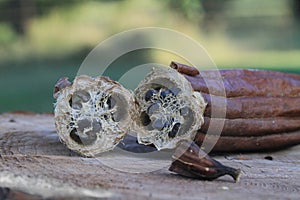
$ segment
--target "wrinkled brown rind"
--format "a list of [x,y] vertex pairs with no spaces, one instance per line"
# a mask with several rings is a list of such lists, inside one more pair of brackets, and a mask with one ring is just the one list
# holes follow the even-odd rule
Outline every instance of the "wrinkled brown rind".
[[222,85],[224,84],[225,89],[227,98],[236,97],[266,96],[267,97],[300,97],[300,75],[276,71],[265,70],[243,69],[208,70],[197,72],[197,68],[174,62],[171,62],[170,67],[174,68],[180,73],[184,75],[187,80],[191,83],[194,90],[199,91],[203,93],[208,93],[212,95],[219,96],[223,96],[223,90]]
[[[185,78],[190,82],[194,90],[213,95],[218,96],[223,96],[223,90],[222,86],[224,85],[227,98],[236,97],[257,97],[261,96],[266,97],[300,97],[300,75],[278,72],[271,71],[257,70],[235,69],[237,70],[219,70],[201,71],[199,75],[195,76],[191,76],[184,74]],[[218,78],[218,72],[221,79]]]
[[[260,70],[234,69],[232,70],[215,70],[201,71],[198,76],[196,73],[185,73],[181,69],[181,72],[190,83],[195,91],[200,91],[208,104],[204,114],[205,117],[204,124],[199,131],[195,140],[200,145],[206,138],[206,142],[215,142],[220,133],[215,133],[213,127],[209,127],[213,120],[214,125],[219,124],[225,124],[217,143],[214,147],[213,151],[223,152],[262,151],[269,151],[276,150],[299,144],[300,142],[300,127],[299,123],[300,115],[300,75],[274,71]],[[193,72],[196,68],[178,63],[175,63],[177,70],[181,68],[188,69]],[[225,101],[226,103],[226,116],[223,116],[224,107],[219,105]],[[227,96],[222,95],[224,88]],[[170,67],[174,68],[174,63],[171,63]],[[214,113],[212,114],[212,106],[214,106]]]
[[[84,156],[93,157],[103,152],[113,149],[120,141],[128,131],[132,123],[131,114],[133,102],[132,93],[123,87],[118,83],[106,77],[97,77],[93,78],[85,75],[81,75],[76,77],[72,84],[63,84],[63,87],[59,87],[62,81],[65,82],[65,78],[60,80],[56,86],[58,89],[54,89],[56,100],[54,113],[55,117],[55,124],[60,140],[70,149]],[[112,97],[116,100],[113,108],[109,108],[108,97]],[[80,96],[75,98],[76,94]],[[118,121],[114,119],[118,117]]]
[[[226,118],[231,119],[244,118],[242,119],[253,118],[259,118],[282,117],[300,117],[300,97],[265,97],[261,96],[255,97],[254,96],[250,97],[241,97],[229,98],[211,95],[205,93],[201,93],[208,104],[204,114],[204,116],[209,117],[218,118],[223,117],[223,112],[224,108],[222,103],[226,101]],[[212,106],[215,112],[212,117]],[[214,104],[212,105],[212,97]]]
[[227,152],[251,152],[274,151],[300,144],[300,130],[290,132],[286,132],[262,136],[255,136],[251,137],[247,136],[242,136],[238,137],[232,136],[221,136],[221,137],[214,135],[210,135],[199,132],[197,134],[195,141],[198,145],[201,145],[205,138],[205,143],[209,146],[217,140],[217,142],[213,148],[213,152],[218,152],[222,153]]
[[[135,114],[133,115],[133,119],[135,123],[135,130],[137,133],[139,143],[148,145],[149,144],[153,144],[159,150],[169,148],[167,149],[175,148],[178,142],[184,139],[193,139],[197,131],[203,123],[203,114],[206,104],[203,98],[200,93],[194,92],[189,82],[180,74],[176,70],[168,68],[153,68],[151,72],[142,80],[134,92],[136,104]],[[156,115],[160,117],[170,117],[166,115],[174,115],[174,118],[179,120],[182,126],[180,127],[188,126],[186,131],[179,135],[177,135],[173,138],[168,137],[168,135],[165,130],[160,131],[156,129],[150,130],[149,131],[149,127],[143,125],[141,118],[141,113],[147,109],[148,104],[145,98],[145,94],[149,89],[158,88],[164,88],[168,89],[176,87],[180,89],[180,91],[176,97],[181,107],[189,107],[191,111],[189,120],[178,117],[178,111],[171,112],[167,112],[160,110]],[[179,128],[179,132],[181,131]]]
[[[300,130],[300,117],[290,118],[292,117],[285,117],[263,118],[255,118],[245,119],[241,118],[235,119],[228,119],[214,118],[204,117],[204,123],[199,132],[207,133],[212,119],[214,124],[219,124],[224,125],[222,131],[221,136],[249,136],[247,137],[257,136],[270,135],[278,133],[290,132]],[[214,134],[213,132],[209,134]]]

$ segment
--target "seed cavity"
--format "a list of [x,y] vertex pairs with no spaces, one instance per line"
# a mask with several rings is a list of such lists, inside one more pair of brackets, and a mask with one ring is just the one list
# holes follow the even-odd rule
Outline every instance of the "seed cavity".
[[171,91],[167,89],[166,90],[162,90],[160,93],[160,97],[163,99],[170,95],[173,95]]
[[91,121],[90,120],[85,118],[85,119],[78,120],[77,124],[78,126],[78,131],[83,132],[84,132],[85,127],[86,128],[89,128],[91,125]]
[[83,102],[88,102],[90,99],[91,98],[89,93],[86,91],[77,91],[73,94],[73,98],[75,102],[79,101],[79,100]]
[[81,145],[90,145],[94,143],[96,141],[97,137],[96,133],[94,131],[90,131],[85,134],[81,134],[79,135],[77,130],[75,127],[70,133],[70,138],[78,144]]
[[151,122],[151,120],[148,114],[144,111],[141,113],[140,119],[141,118],[142,125],[145,126],[149,125]]
[[70,107],[76,110],[78,110],[82,109],[82,105],[80,101],[75,102],[72,98],[69,100],[69,103]]
[[91,98],[89,93],[85,91],[76,91],[72,96],[69,101],[69,103],[70,107],[71,107],[76,110],[81,110],[83,106],[82,107],[82,103],[85,103],[89,101],[90,99]]

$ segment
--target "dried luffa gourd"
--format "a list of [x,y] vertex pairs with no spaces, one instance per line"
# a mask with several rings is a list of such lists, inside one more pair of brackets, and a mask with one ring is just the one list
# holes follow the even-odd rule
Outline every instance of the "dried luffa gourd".
[[[173,162],[170,168],[170,171],[186,176],[202,179],[212,180],[221,176],[229,174],[237,181],[241,170],[239,170],[225,166],[211,158],[199,149],[195,143],[191,142],[203,123],[203,115],[206,105],[205,101],[199,92],[194,92],[189,82],[175,70],[166,68],[162,69],[158,68],[154,68],[139,85],[134,94],[135,102],[132,101],[133,95],[117,83],[105,77],[99,77],[93,78],[86,76],[77,76],[72,85],[66,78],[60,79],[55,87],[54,96],[57,100],[55,111],[56,126],[60,139],[71,149],[85,156],[94,156],[102,152],[112,149],[124,136],[132,126],[137,133],[139,143],[146,144],[154,144],[157,149],[173,148],[178,147],[173,156]],[[133,141],[126,141],[129,144],[123,145],[132,151],[136,152],[142,148]]]
[[180,74],[176,70],[169,68],[153,68],[152,72],[147,75],[140,83],[134,92],[136,103],[135,113],[133,119],[135,123],[135,130],[136,130],[139,143],[144,144],[154,144],[157,149],[175,148],[178,142],[185,139],[193,139],[203,123],[203,114],[206,104],[203,98],[199,92],[194,92],[189,82]]
[[54,113],[55,115],[55,122],[58,134],[62,142],[66,144],[68,148],[84,156],[94,156],[102,152],[110,150],[116,146],[124,137],[132,123],[131,114],[133,102],[132,95],[128,90],[124,88],[118,83],[106,77],[100,77],[92,78],[88,76],[82,75],[75,78],[74,82],[70,83],[66,78],[61,78],[55,86],[54,96],[57,100],[56,101]]
[[[224,70],[216,71],[212,70],[199,72],[196,68],[172,62],[170,68],[155,68],[145,78],[134,91],[134,95],[117,83],[105,77],[92,78],[87,76],[78,76],[72,84],[64,78],[60,79],[55,88],[54,95],[57,100],[55,111],[56,126],[61,140],[71,149],[85,156],[94,156],[100,153],[114,148],[118,143],[131,128],[137,132],[138,142],[142,144],[153,144],[157,149],[174,148],[178,146],[177,150],[173,156],[173,162],[169,170],[186,176],[210,180],[226,174],[230,175],[237,181],[240,171],[223,165],[205,155],[195,143],[181,142],[185,140],[194,140],[197,144],[201,144],[205,137],[208,144],[211,138],[213,143],[218,136],[211,132],[207,135],[212,119],[216,124],[225,122],[223,129],[213,150],[222,152],[237,151],[250,151],[271,150],[286,147],[300,143],[300,76],[286,73],[256,70]],[[125,146],[133,151],[142,147],[131,141],[131,143]],[[218,115],[224,108],[220,102],[226,102],[226,116]],[[224,85],[226,96],[222,95],[222,85]],[[216,110],[216,114],[212,115],[212,109]],[[220,72],[221,80],[217,78]],[[211,102],[216,102],[213,106]]]
[[[194,90],[200,92],[208,104],[204,114],[204,124],[198,132],[195,141],[200,145],[205,138],[215,140],[213,133],[206,135],[211,121],[214,120],[215,125],[216,124],[225,122],[221,135],[213,150],[216,151],[251,151],[274,150],[298,144],[300,143],[300,75],[272,71],[236,69],[234,70],[212,70],[199,72],[196,68],[174,62],[170,65],[185,77],[191,84]],[[218,114],[223,108],[218,103],[212,104],[212,99],[216,102],[222,102],[226,101],[226,117],[216,115],[211,116],[212,105]],[[222,96],[222,88],[219,86],[224,84],[226,96]],[[221,80],[217,78],[221,76]]]

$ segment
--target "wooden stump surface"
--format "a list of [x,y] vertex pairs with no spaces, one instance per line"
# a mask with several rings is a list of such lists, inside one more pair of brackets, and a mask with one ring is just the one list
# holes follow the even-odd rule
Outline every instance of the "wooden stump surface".
[[[53,115],[49,114],[22,114],[4,113],[0,117],[0,199],[97,199],[101,198],[110,199],[220,199],[300,199],[300,145],[282,151],[254,154],[228,154],[214,157],[222,163],[242,170],[240,182],[236,183],[232,182],[230,178],[226,176],[213,181],[205,181],[190,179],[173,174],[168,171],[170,160],[156,160],[139,158],[137,159],[133,156],[128,156],[114,152],[108,153],[98,158],[83,158],[67,149],[59,140],[55,130]],[[147,171],[145,172],[133,173],[137,171]]]

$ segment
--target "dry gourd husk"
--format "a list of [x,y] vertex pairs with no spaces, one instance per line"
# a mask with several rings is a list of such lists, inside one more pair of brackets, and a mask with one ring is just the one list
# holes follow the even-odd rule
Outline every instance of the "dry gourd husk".
[[159,150],[175,148],[178,142],[182,140],[193,140],[197,131],[204,122],[203,115],[206,105],[205,101],[200,93],[194,91],[190,84],[183,75],[179,74],[176,70],[169,68],[153,68],[151,72],[140,82],[134,93],[136,103],[133,112],[134,129],[137,134],[138,142],[145,145],[152,144]]
[[[92,157],[106,151],[112,150],[129,132],[136,133],[139,144],[153,144],[158,150],[175,148],[178,142],[182,140],[193,140],[197,132],[204,122],[203,114],[206,106],[206,103],[199,92],[194,92],[189,82],[180,74],[176,70],[169,68],[153,68],[151,72],[141,81],[136,90],[132,93],[123,87],[118,83],[106,77],[100,77],[93,78],[83,75],[76,77],[73,84],[66,82],[64,78],[58,82],[54,96],[57,99],[54,112],[55,116],[55,122],[58,134],[62,142],[66,144],[68,148],[84,156]],[[154,91],[150,98],[146,100],[146,96],[148,91]]]
[[97,77],[93,78],[85,75],[81,75],[76,77],[73,83],[65,84],[65,79],[58,82],[54,96],[55,96],[56,100],[54,113],[55,117],[55,124],[60,140],[70,149],[84,156],[92,157],[109,150],[113,149],[123,138],[130,128],[132,123],[131,113],[133,109],[133,97],[131,92],[116,82],[106,77]]

